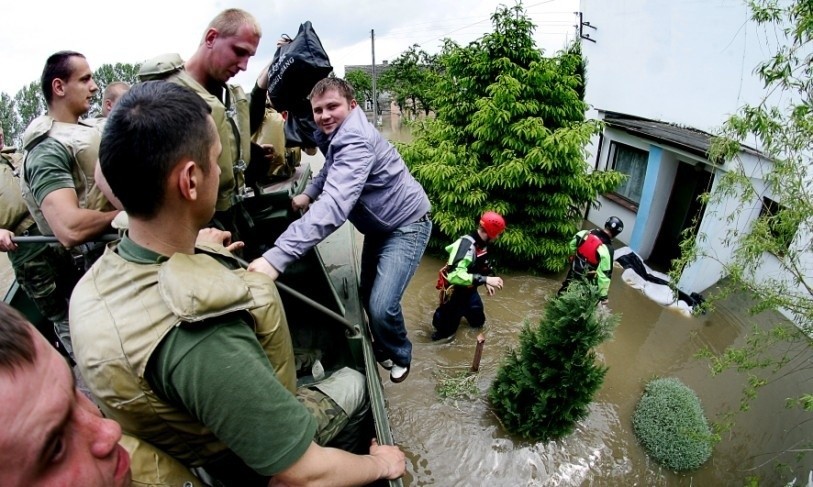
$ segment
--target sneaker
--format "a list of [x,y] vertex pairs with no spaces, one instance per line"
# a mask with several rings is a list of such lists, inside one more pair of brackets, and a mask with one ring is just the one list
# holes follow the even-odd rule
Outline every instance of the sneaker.
[[407,378],[410,369],[409,366],[405,367],[400,366],[394,363],[390,373],[390,378],[393,383],[399,383],[403,381]]
[[386,359],[386,360],[379,362],[379,365],[385,369],[388,370],[392,369],[394,364],[392,360],[390,359]]

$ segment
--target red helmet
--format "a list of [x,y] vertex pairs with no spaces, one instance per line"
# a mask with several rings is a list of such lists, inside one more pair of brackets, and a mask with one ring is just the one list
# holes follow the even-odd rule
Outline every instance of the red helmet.
[[487,211],[481,216],[479,224],[484,230],[489,239],[495,239],[505,230],[506,226],[504,218],[498,213],[491,211]]

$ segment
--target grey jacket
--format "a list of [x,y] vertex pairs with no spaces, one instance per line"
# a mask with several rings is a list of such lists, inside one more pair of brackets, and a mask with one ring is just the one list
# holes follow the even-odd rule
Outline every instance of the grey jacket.
[[273,248],[264,253],[264,258],[280,272],[348,220],[363,234],[387,233],[418,220],[432,208],[422,186],[413,178],[398,152],[367,119],[363,111],[357,106],[330,137],[318,130],[314,137],[325,158],[325,164],[304,191],[313,201],[308,211],[298,220],[292,223],[277,239]]

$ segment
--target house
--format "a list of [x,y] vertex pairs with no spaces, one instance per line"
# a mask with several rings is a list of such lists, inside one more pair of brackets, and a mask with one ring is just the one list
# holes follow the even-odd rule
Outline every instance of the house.
[[[698,260],[683,270],[678,286],[685,292],[702,292],[725,276],[723,265],[730,260],[733,248],[725,241],[732,233],[748,230],[761,215],[775,211],[782,205],[782,195],[771,194],[763,181],[772,164],[755,148],[742,145],[736,161],[723,164],[708,159],[712,134],[743,105],[760,103],[765,94],[764,87],[752,70],[769,56],[778,36],[751,22],[747,4],[736,0],[709,2],[669,2],[665,0],[628,0],[621,3],[596,0],[581,0],[579,18],[583,53],[586,59],[588,80],[585,100],[591,108],[588,117],[604,120],[604,130],[589,146],[590,164],[597,170],[616,169],[629,177],[616,191],[599,197],[599,208],[590,208],[585,217],[596,225],[617,214],[626,224],[620,238],[653,267],[665,271],[679,254],[680,232],[695,225],[699,237],[697,243],[701,252],[711,256]],[[735,164],[741,164],[757,193],[746,206],[733,196],[705,206],[696,198],[705,191],[714,192],[722,175]],[[765,253],[757,278],[784,278],[777,256]],[[740,209],[736,219],[728,217]]]
[[[389,93],[380,89],[378,85],[377,92],[379,115],[389,114],[392,110],[392,98]],[[373,72],[373,64],[366,65],[345,65],[344,70],[345,74],[350,72],[359,70],[364,72],[372,78]],[[373,106],[372,97],[368,97],[364,100],[359,100],[360,105],[368,116],[368,118],[372,118]],[[391,67],[386,59],[380,64],[375,64],[376,79],[380,78],[381,74]]]

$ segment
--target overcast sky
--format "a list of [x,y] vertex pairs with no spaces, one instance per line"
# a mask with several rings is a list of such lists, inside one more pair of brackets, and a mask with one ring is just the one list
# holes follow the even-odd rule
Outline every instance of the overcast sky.
[[[54,52],[65,49],[78,51],[86,55],[92,69],[106,63],[126,62],[135,64],[162,53],[177,52],[185,59],[194,52],[208,22],[223,9],[233,7],[243,8],[256,16],[264,32],[257,55],[249,62],[248,71],[233,79],[249,90],[259,71],[273,58],[276,39],[284,33],[294,36],[302,22],[310,19],[338,75],[344,76],[344,65],[371,63],[370,31],[374,28],[376,61],[392,60],[415,42],[431,53],[438,52],[442,39],[448,37],[464,45],[491,30],[490,16],[500,4],[514,5],[514,0],[355,0],[349,3],[338,0],[288,0],[236,0],[229,2],[214,0],[155,0],[56,2],[52,0],[7,0],[0,11],[0,49],[3,67],[0,76],[0,90],[12,96],[28,83],[39,79],[46,58]],[[525,0],[524,6],[537,27],[535,36],[538,46],[551,55],[574,38],[575,13],[580,0]]]

